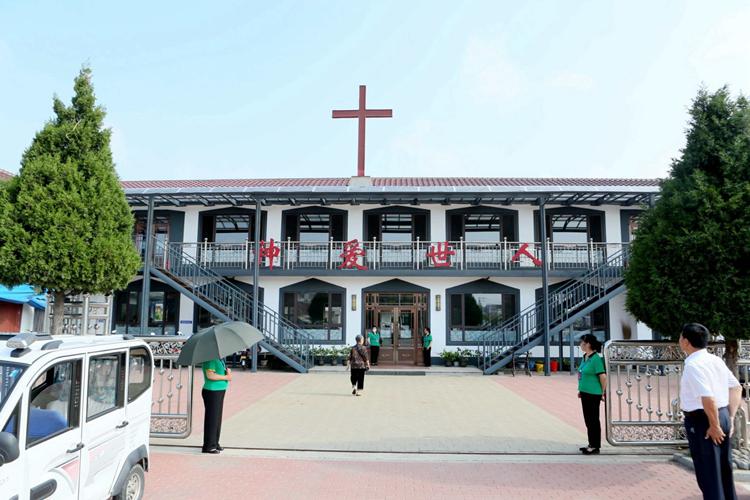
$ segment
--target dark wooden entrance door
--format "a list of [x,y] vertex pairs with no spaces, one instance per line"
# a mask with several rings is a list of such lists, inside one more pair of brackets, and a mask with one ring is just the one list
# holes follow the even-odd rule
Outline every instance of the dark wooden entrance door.
[[421,332],[426,323],[426,294],[413,294],[367,294],[366,301],[366,328],[369,332],[373,326],[377,326],[381,334],[381,346],[379,360],[379,364],[416,365],[422,362]]

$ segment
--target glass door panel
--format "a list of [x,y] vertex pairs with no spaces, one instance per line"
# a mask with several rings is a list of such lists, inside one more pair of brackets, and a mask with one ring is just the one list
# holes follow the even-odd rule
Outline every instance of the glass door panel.
[[395,342],[394,333],[394,315],[393,311],[387,310],[381,310],[379,313],[379,322],[378,327],[381,334],[381,345],[384,347],[389,347],[393,346]]
[[410,310],[405,310],[401,309],[399,313],[398,343],[398,347],[412,347],[414,344],[414,313]]

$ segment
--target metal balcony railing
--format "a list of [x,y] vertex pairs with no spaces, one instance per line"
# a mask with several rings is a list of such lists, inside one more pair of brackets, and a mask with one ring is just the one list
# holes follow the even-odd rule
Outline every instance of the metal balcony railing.
[[[468,242],[463,240],[443,242],[432,241],[388,242],[374,240],[357,242],[358,254],[356,261],[357,265],[372,270],[470,270],[483,269],[500,271],[540,269],[542,256],[542,244],[538,242]],[[342,241],[314,242],[286,241],[279,242],[264,242],[259,256],[256,252],[256,243],[249,241],[242,243],[218,243],[214,242],[162,243],[172,251],[189,255],[203,267],[211,269],[251,269],[257,257],[262,269],[305,270],[340,270],[345,260],[347,242]],[[608,257],[622,250],[628,243],[558,243],[547,241],[547,265],[549,270],[575,270],[593,269],[606,261]],[[155,247],[155,256],[160,251]]]
[[[590,271],[576,278],[570,283],[549,295],[549,324],[551,329],[573,317],[581,308],[607,295],[614,287],[622,282],[629,252],[627,246]],[[521,350],[542,335],[544,328],[543,318],[544,306],[543,297],[513,317],[499,324],[487,326],[480,342],[480,368],[486,371],[510,352]]]

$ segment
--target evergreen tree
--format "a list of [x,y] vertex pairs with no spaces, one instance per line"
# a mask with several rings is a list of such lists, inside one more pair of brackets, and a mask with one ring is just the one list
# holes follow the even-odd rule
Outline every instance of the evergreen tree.
[[[68,106],[55,96],[53,106],[54,116],[35,137],[23,156],[19,175],[9,181],[6,191],[5,215],[7,227],[0,232],[0,282],[10,285],[29,283],[54,293],[55,303],[51,333],[60,333],[62,328],[64,296],[69,294],[90,293],[108,293],[126,286],[140,266],[140,259],[132,242],[133,218],[116,174],[110,148],[110,130],[103,127],[105,110],[96,104],[90,68],[83,68],[75,80],[72,104]],[[0,218],[4,212],[0,199]]]
[[750,337],[750,179],[750,110],[744,96],[733,100],[726,86],[712,94],[701,89],[692,105],[686,145],[679,158],[673,161],[670,177],[663,182],[660,198],[653,208],[644,213],[639,223],[625,280],[628,290],[627,307],[634,316],[662,334],[678,337],[683,323],[699,322],[707,326],[711,332],[727,339],[727,364],[734,369],[737,353],[737,340]]

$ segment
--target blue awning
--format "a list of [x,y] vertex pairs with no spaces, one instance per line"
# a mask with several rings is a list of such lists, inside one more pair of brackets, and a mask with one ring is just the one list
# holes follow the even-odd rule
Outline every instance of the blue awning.
[[21,285],[10,288],[0,284],[0,301],[18,304],[27,304],[37,309],[45,310],[46,304],[46,296],[43,294],[38,294],[32,286],[28,285]]

